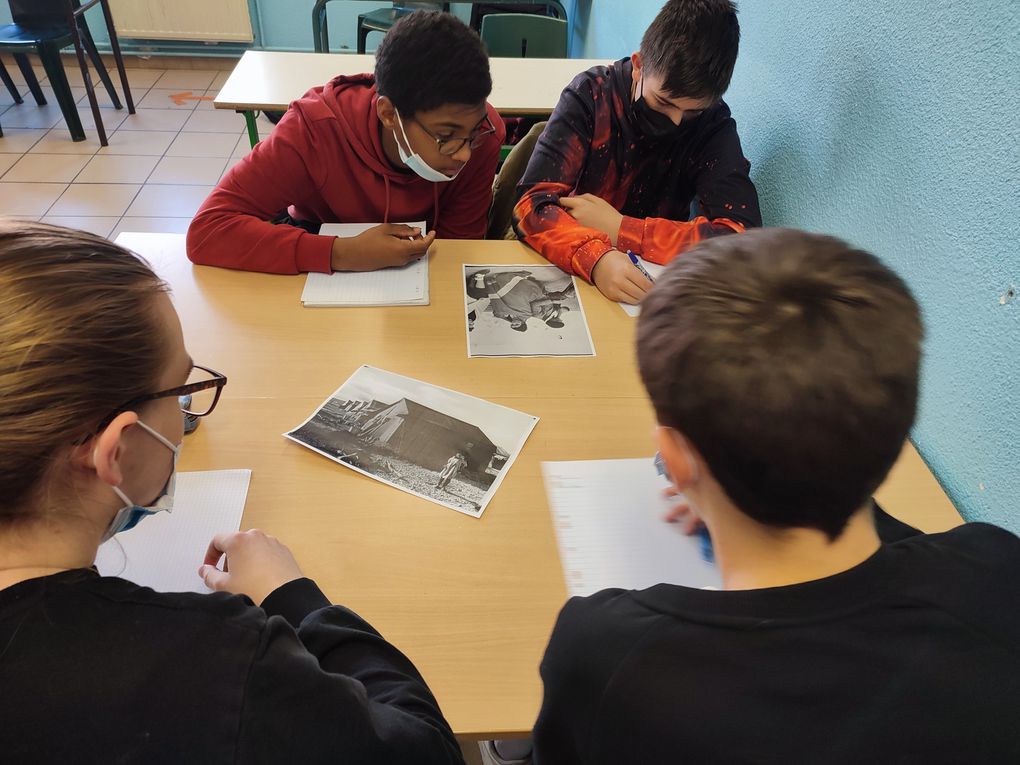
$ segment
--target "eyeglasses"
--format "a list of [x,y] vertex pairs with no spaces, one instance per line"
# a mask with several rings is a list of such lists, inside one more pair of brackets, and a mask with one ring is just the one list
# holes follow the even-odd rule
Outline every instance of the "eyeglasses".
[[217,404],[227,380],[225,375],[203,366],[194,365],[187,382],[183,385],[134,398],[124,403],[101,422],[97,430],[101,430],[120,412],[126,411],[146,402],[168,397],[187,398],[187,403],[182,403],[182,413],[197,417],[203,417],[211,413]]
[[414,120],[424,132],[436,142],[437,149],[440,155],[449,157],[458,153],[468,143],[472,150],[479,148],[487,137],[495,133],[496,130],[487,116],[484,121],[485,125],[468,137],[462,137],[440,138],[435,135],[418,120]]

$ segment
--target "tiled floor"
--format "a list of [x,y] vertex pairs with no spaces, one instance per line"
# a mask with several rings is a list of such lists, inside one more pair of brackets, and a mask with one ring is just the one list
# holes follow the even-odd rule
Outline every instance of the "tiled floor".
[[[221,69],[127,68],[137,113],[113,109],[103,89],[97,90],[110,146],[100,147],[85,90],[77,70],[71,65],[66,66],[88,140],[72,142],[41,67],[36,71],[50,104],[38,107],[14,64],[8,61],[7,66],[26,102],[16,106],[6,89],[0,88],[0,122],[4,135],[0,139],[0,214],[37,219],[87,230],[112,238],[122,231],[184,232],[196,210],[223,174],[250,150],[242,115],[213,109],[211,99],[230,75]],[[260,117],[260,134],[267,135],[273,124]]]

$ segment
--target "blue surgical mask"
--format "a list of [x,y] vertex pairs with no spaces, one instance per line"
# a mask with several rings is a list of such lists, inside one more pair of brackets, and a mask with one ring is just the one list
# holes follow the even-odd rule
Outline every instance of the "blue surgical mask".
[[457,175],[449,176],[437,170],[424,161],[418,153],[409,154],[411,144],[408,138],[399,113],[397,113],[398,122],[404,141],[408,147],[406,151],[401,144],[399,138],[396,141],[399,155],[403,163],[420,177],[431,182],[441,183],[453,181]]
[[125,531],[135,527],[141,520],[149,516],[162,511],[171,512],[173,506],[177,461],[182,445],[175,445],[159,433],[142,422],[137,420],[137,425],[156,439],[173,453],[173,462],[171,472],[157,499],[149,506],[137,506],[119,487],[113,486],[113,490],[125,504],[115,515],[103,536],[101,542],[105,542],[121,531]]

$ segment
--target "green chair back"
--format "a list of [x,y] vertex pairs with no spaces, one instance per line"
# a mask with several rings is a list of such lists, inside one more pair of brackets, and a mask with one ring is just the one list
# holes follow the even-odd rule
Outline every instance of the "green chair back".
[[531,14],[487,14],[482,19],[480,36],[491,56],[499,57],[550,58],[567,58],[568,40],[568,25],[567,20]]

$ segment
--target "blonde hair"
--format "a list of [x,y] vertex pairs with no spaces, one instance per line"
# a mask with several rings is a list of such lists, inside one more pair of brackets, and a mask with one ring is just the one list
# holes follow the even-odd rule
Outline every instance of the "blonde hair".
[[0,525],[34,516],[30,498],[41,488],[50,469],[71,445],[88,437],[110,413],[134,397],[155,391],[169,353],[166,333],[159,327],[153,298],[169,290],[142,258],[103,238],[84,232],[45,224],[0,218]]

